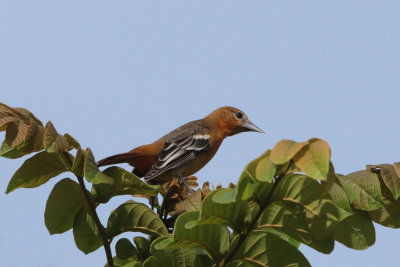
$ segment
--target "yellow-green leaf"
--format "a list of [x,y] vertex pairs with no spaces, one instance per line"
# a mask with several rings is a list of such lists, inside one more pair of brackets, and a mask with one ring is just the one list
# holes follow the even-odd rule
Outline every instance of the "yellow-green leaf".
[[297,167],[302,171],[312,178],[319,180],[327,180],[328,173],[329,169],[330,155],[330,149],[328,144],[326,141],[319,139],[310,139],[309,144],[303,147],[301,151],[295,155],[293,159]]
[[270,156],[270,152],[269,150],[261,156],[256,166],[255,171],[255,178],[260,181],[263,182],[272,182],[275,174],[276,169],[276,165],[271,161]]
[[308,143],[304,142],[298,143],[294,141],[290,140],[282,140],[276,144],[271,152],[271,156],[270,156],[272,163],[279,165],[289,161],[290,160]]

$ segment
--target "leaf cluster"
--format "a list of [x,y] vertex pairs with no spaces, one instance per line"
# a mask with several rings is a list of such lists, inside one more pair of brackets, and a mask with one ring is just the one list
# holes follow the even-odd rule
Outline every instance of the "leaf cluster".
[[[335,241],[357,250],[365,249],[374,244],[375,240],[374,222],[393,228],[400,228],[400,163],[390,164],[368,165],[366,169],[345,175],[336,174],[332,163],[330,147],[326,141],[316,138],[303,142],[283,140],[246,166],[236,185],[231,184],[226,188],[219,187],[212,189],[207,181],[191,195],[177,178],[161,186],[148,185],[132,173],[118,167],[110,167],[102,171],[98,168],[92,152],[89,148],[83,150],[78,142],[68,134],[59,135],[50,121],[45,126],[29,111],[0,104],[0,130],[7,132],[1,147],[0,155],[9,158],[17,158],[32,153],[36,153],[24,162],[11,179],[7,188],[7,193],[19,188],[31,188],[39,186],[62,173],[71,172],[79,181],[65,177],[55,185],[47,201],[45,213],[45,224],[51,234],[60,234],[72,229],[77,247],[85,253],[89,253],[104,245],[109,266],[311,266],[307,260],[298,249],[300,244],[304,244],[322,253],[330,253],[334,248]],[[100,225],[95,208],[118,195],[130,195],[134,198],[143,197],[149,201],[149,205],[132,200],[124,203],[111,212],[106,226]],[[123,232],[141,233],[130,240],[124,237],[115,242],[116,256],[111,260],[110,243]],[[187,181],[191,187],[198,188],[197,177],[188,177]],[[83,177],[92,185],[91,192],[86,189]]]

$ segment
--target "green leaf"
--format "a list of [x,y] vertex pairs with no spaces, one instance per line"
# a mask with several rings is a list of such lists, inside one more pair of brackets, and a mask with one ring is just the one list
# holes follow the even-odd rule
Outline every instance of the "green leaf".
[[270,191],[272,190],[273,186],[274,183],[266,182],[257,182],[255,186],[252,198],[255,202],[261,205],[267,201],[270,195]]
[[113,183],[112,185],[104,183],[100,184],[94,184],[92,188],[92,193],[98,202],[103,203],[107,203],[111,197],[118,195],[133,195],[135,194],[151,196],[156,196],[159,190],[159,186],[155,185],[150,185],[146,183],[132,173],[125,170],[121,168],[113,166],[103,171],[104,175],[113,179]]
[[330,162],[329,165],[329,169],[326,181],[321,181],[321,197],[325,197],[331,189],[337,178],[335,172],[332,162]]
[[45,183],[50,179],[64,172],[69,170],[69,166],[65,166],[65,161],[61,159],[66,157],[62,154],[54,153],[48,153],[45,151],[43,151],[26,160],[20,168],[16,172],[11,179],[8,185],[6,193],[9,193],[18,188],[33,188],[41,185]]
[[253,194],[255,189],[256,182],[255,184],[254,180],[247,176],[242,176],[239,180],[237,185],[235,186],[234,191],[235,199],[238,200],[246,200],[250,198]]
[[119,239],[115,246],[115,249],[117,257],[121,259],[127,259],[135,255],[137,255],[137,251],[135,246],[126,238],[123,238]]
[[244,171],[242,175],[239,180],[239,181],[232,191],[230,191],[226,193],[214,196],[213,200],[214,202],[223,204],[224,203],[233,203],[237,201],[250,199],[249,198],[252,196],[256,186],[256,183],[253,178],[252,178],[245,172]]
[[76,154],[76,156],[73,162],[73,164],[71,168],[71,171],[77,176],[84,176],[84,171],[85,153],[86,155],[85,151],[81,150],[81,148],[78,148]]
[[360,250],[366,249],[371,246],[375,243],[375,229],[372,222],[368,216],[364,213],[357,213],[348,217],[336,225],[334,233],[336,240],[341,243],[350,248]]
[[203,248],[211,257],[216,263],[222,261],[228,251],[229,245],[229,232],[226,227],[218,224],[198,224],[199,212],[197,211],[190,211],[179,216],[175,223],[173,235],[173,242],[165,243],[163,248],[159,243],[159,248],[165,249],[182,248]]
[[150,254],[150,242],[149,240],[145,238],[140,236],[136,236],[133,240],[136,245],[138,258],[143,260],[148,258]]
[[382,164],[380,165],[376,165],[380,168],[380,172],[383,180],[385,184],[391,192],[395,200],[399,199],[400,195],[400,178],[397,176],[393,165],[387,164]]
[[285,163],[291,160],[307,143],[308,142],[304,142],[298,143],[294,141],[288,140],[282,140],[276,144],[271,152],[271,159],[272,163],[277,164],[277,165]]
[[88,147],[86,150],[86,155],[84,163],[84,171],[85,177],[87,181],[94,184],[107,183],[111,185],[113,184],[113,179],[110,177],[101,172],[98,168],[93,155],[92,151]]
[[[322,224],[326,226],[324,227],[330,228],[339,221],[339,213],[335,205],[331,199],[325,198],[320,199],[319,193],[321,185],[319,183],[307,176],[299,174],[292,174],[286,176],[277,186],[272,197],[272,201],[282,201],[285,205],[289,204],[290,205],[294,204],[306,210],[315,217],[323,218]],[[294,212],[298,213],[298,207],[296,207]]]
[[271,152],[272,151],[268,150],[259,157],[252,161],[246,166],[244,171],[243,172],[242,176],[246,175],[251,177],[252,179],[257,180],[263,182],[272,182],[276,169],[276,165],[271,162],[270,158],[270,154]]
[[87,221],[88,225],[91,229],[96,235],[99,235],[98,229],[96,225],[96,223],[92,216],[91,216],[89,212],[88,211],[87,217]]
[[345,192],[351,204],[352,203],[353,203],[356,198],[357,200],[358,195],[357,191],[347,182],[346,176],[340,174],[336,174],[336,176],[339,180],[339,183]]
[[[226,266],[230,267],[237,266],[236,263],[242,263],[238,266],[267,266],[271,267],[296,266],[300,267],[311,266],[305,257],[299,250],[289,243],[273,234],[264,231],[256,230],[251,232],[244,241],[240,245],[239,249],[234,254],[230,262]],[[237,243],[240,237],[236,236],[232,243]]]
[[168,237],[162,237],[157,239],[152,243],[151,248],[151,256],[148,260],[144,262],[144,267],[177,266],[195,267],[210,266],[212,265],[210,261],[208,261],[209,265],[204,265],[201,261],[197,254],[196,249],[192,248],[186,248],[164,249],[158,249],[159,245],[166,242],[171,242],[172,238]]
[[301,149],[293,158],[296,165],[302,171],[312,178],[325,181],[328,175],[330,158],[330,149],[328,144],[326,141],[319,139],[310,139],[308,144]]
[[69,144],[67,140],[64,136],[59,135],[51,122],[49,121],[46,125],[44,132],[43,143],[44,147],[47,151],[51,153],[56,152],[64,152],[68,151],[69,147]]
[[96,250],[103,245],[100,237],[93,231],[88,222],[88,218],[91,218],[89,214],[88,215],[88,210],[87,206],[83,206],[75,218],[73,228],[73,232],[74,238],[76,245],[80,250],[86,254],[90,253]]
[[213,200],[214,197],[218,197],[218,195],[225,194],[231,194],[232,189],[222,189],[220,190],[211,192],[203,201],[201,208],[200,218],[202,224],[207,223],[220,223],[226,225],[230,227],[238,233],[245,229],[246,226],[250,223],[251,215],[248,202],[244,200],[238,200],[232,203],[220,203]]
[[127,231],[140,232],[150,235],[160,236],[164,235],[168,235],[168,232],[162,221],[160,219],[150,208],[143,204],[134,202],[133,201],[129,201],[119,206],[116,210],[114,210],[111,214],[108,220],[108,225],[107,229],[109,236],[113,237]]
[[338,207],[339,213],[339,220],[341,221],[354,213],[351,207],[346,193],[342,187],[338,184],[334,183],[331,188],[329,193],[333,201],[336,205]]
[[264,182],[268,182],[272,183],[275,173],[276,169],[276,165],[272,163],[272,162],[269,156],[270,152],[271,151],[267,151],[268,155],[265,156],[260,159],[256,167],[255,172],[255,178],[259,181]]
[[[299,209],[296,205],[292,205],[293,211],[280,202],[274,202],[265,209],[258,223],[257,228],[265,228],[265,230],[272,229],[283,233],[323,253],[330,253],[334,247],[334,239],[332,227],[330,228],[326,227],[320,227],[321,223],[318,223],[318,218],[314,217],[311,213],[304,209]],[[325,232],[318,233],[318,231],[324,228]],[[323,222],[323,218],[319,220]]]
[[273,234],[284,240],[292,245],[298,249],[301,243],[301,242],[293,238],[284,232],[278,230],[273,228],[266,228],[264,229],[260,229],[262,230]]
[[341,181],[344,181],[349,184],[352,188],[356,190],[357,194],[356,198],[353,202],[354,207],[358,209],[363,210],[369,211],[377,209],[383,206],[383,201],[381,193],[381,189],[379,181],[377,174],[367,171],[357,171],[347,175],[347,178],[342,178]]
[[291,174],[284,177],[277,186],[272,197],[272,204],[268,205],[261,216],[258,227],[269,228],[273,228],[282,231],[296,239],[323,253],[328,253],[332,250],[334,245],[333,234],[333,228],[340,218],[340,213],[333,201],[327,198],[321,199],[320,196],[321,185],[316,181],[306,176],[297,174]]
[[47,201],[46,206],[44,217],[45,219],[45,224],[50,234],[54,234],[61,233],[65,232],[72,228],[74,223],[75,217],[82,207],[84,203],[83,195],[82,195],[79,184],[68,178],[65,178],[57,183],[54,187]]
[[378,209],[374,210],[368,212],[371,219],[375,221],[375,222],[387,227],[396,228],[400,228],[400,206],[393,203],[387,200],[384,200],[384,206]]
[[[117,257],[113,257],[113,261],[114,267],[142,267],[142,263],[139,261],[133,256],[133,257],[126,259],[121,259]],[[108,267],[108,264],[105,264],[105,267]]]

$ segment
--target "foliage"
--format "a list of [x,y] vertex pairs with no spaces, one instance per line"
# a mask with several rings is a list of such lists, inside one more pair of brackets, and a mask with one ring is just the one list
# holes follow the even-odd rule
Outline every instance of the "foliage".
[[[0,155],[12,159],[33,153],[14,174],[5,192],[9,193],[19,188],[36,188],[62,173],[69,172],[76,176],[77,182],[69,178],[62,179],[54,187],[47,201],[45,213],[45,224],[50,234],[60,234],[72,229],[76,245],[83,253],[90,253],[104,245],[109,266],[311,266],[307,260],[298,249],[300,244],[304,244],[322,253],[329,253],[333,250],[335,241],[339,242],[350,248],[360,250],[373,245],[375,241],[375,232],[373,222],[392,228],[400,228],[400,163],[370,165],[365,169],[345,175],[336,174],[330,159],[330,147],[324,140],[316,138],[303,142],[283,140],[246,166],[236,185],[231,184],[228,188],[211,189],[208,181],[191,195],[178,179],[174,179],[161,186],[148,185],[132,173],[118,167],[99,170],[90,148],[82,149],[78,141],[68,134],[60,135],[50,121],[44,126],[28,109],[12,108],[0,103],[0,131],[7,131],[0,149]],[[96,207],[119,195],[132,195],[132,200],[122,204],[111,213],[106,226],[102,225],[97,216]],[[142,234],[131,239],[121,238],[115,242],[116,256],[111,257],[110,243],[121,234],[128,231]],[[194,188],[198,188],[197,177],[187,177],[188,184]],[[148,199],[149,206],[133,200],[137,197]],[[86,190],[84,179],[92,186],[91,191]]]

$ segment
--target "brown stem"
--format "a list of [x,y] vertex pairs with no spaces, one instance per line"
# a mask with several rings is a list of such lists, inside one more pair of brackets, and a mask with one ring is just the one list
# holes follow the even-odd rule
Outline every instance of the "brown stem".
[[[81,190],[89,209],[90,214],[94,220],[97,229],[102,241],[106,255],[107,259],[108,267],[114,267],[113,259],[110,246],[111,241],[106,235],[105,230],[103,226],[100,221],[96,211],[96,207],[100,204],[98,203],[94,203],[91,198],[91,197],[86,188],[83,178],[83,176],[78,175],[74,174],[77,178],[80,185]],[[69,162],[71,167],[73,164],[73,159],[72,161],[71,156],[68,152],[64,152],[65,157]]]
[[167,190],[166,189],[165,196],[163,198],[159,212],[159,214],[158,214],[161,220],[165,219],[166,217],[166,213],[164,216],[166,206],[169,199],[170,193],[170,187],[172,180],[168,183]]
[[96,211],[96,207],[91,198],[85,186],[84,181],[82,176],[77,176],[81,189],[82,192],[86,201],[91,215],[94,220],[95,223],[102,241],[106,255],[108,264],[108,267],[114,267],[113,259],[110,246],[110,240],[106,235],[105,230],[103,226],[100,221]]
[[292,164],[292,161],[290,161],[284,172],[283,172],[276,178],[272,188],[268,195],[267,200],[263,206],[260,202],[260,208],[258,212],[244,233],[241,233],[239,237],[239,242],[235,243],[238,244],[231,250],[230,251],[225,260],[222,261],[219,266],[225,266],[226,263],[228,263],[239,248],[246,238],[248,234],[252,231],[254,226],[261,216],[266,207],[271,203],[271,199],[274,192],[278,184],[286,174],[287,172],[290,168]]

